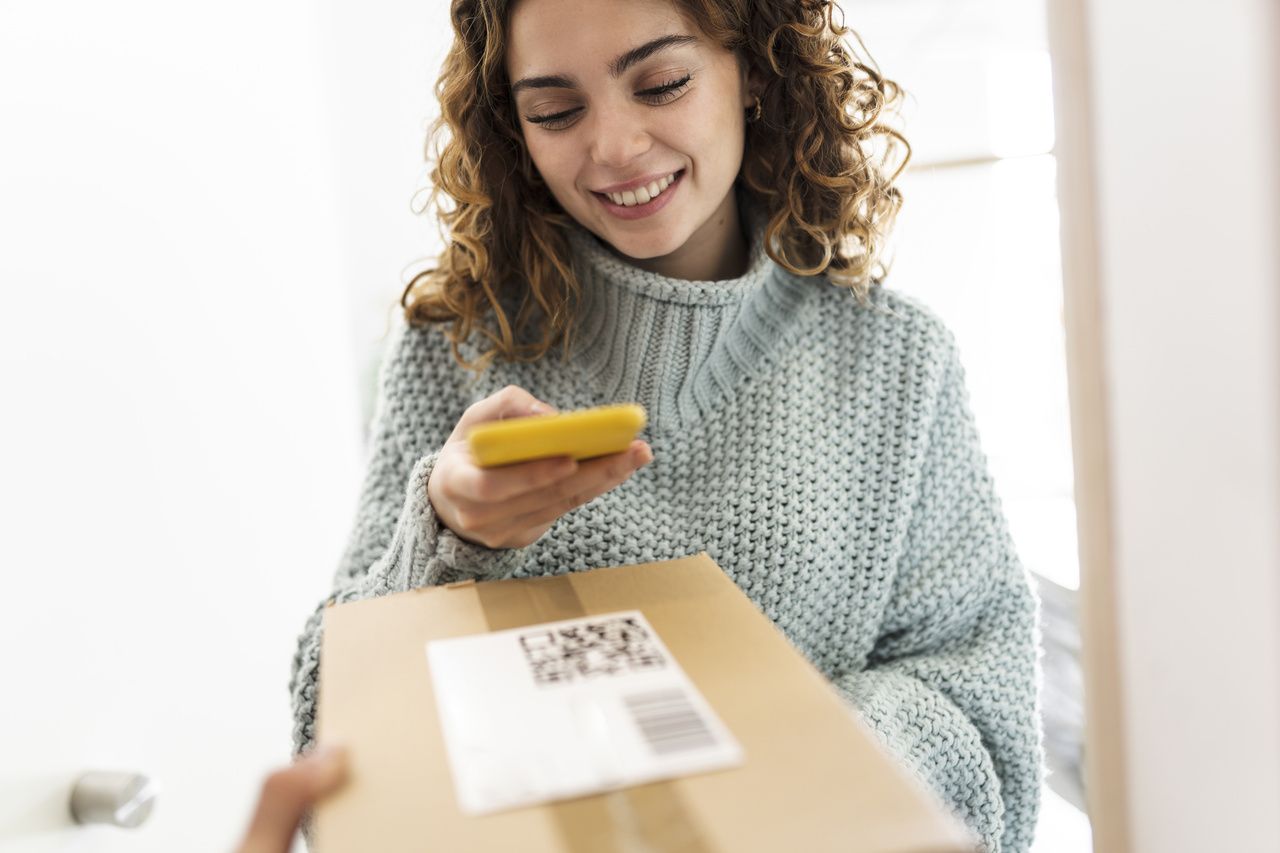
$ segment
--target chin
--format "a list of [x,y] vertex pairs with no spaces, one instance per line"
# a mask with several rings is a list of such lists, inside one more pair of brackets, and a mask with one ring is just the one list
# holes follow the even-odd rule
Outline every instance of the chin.
[[628,257],[640,260],[644,260],[662,257],[673,253],[683,245],[687,237],[672,227],[629,230],[614,228],[599,236],[608,243],[618,252]]

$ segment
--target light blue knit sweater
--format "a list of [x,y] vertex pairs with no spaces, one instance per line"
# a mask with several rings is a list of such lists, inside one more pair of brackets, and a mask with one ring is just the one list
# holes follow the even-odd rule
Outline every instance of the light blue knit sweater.
[[[740,279],[700,283],[666,278],[626,265],[583,229],[570,236],[586,293],[577,348],[567,363],[556,354],[531,365],[498,364],[476,380],[453,361],[443,334],[435,328],[399,328],[384,357],[365,479],[353,532],[335,578],[334,601],[343,602],[464,578],[529,577],[672,558],[705,550],[859,710],[885,743],[979,834],[990,853],[1027,851],[1036,822],[1043,771],[1039,710],[1038,602],[1011,541],[968,405],[963,371],[953,336],[929,309],[897,293],[876,287],[869,310],[823,279],[791,276],[765,255],[756,217],[750,268]],[[537,543],[522,549],[494,551],[465,542],[438,523],[425,493],[438,450],[467,406],[512,382],[562,410],[633,400],[647,407],[654,460],[620,487],[562,518]],[[305,627],[294,663],[295,750],[313,739],[322,604]]]

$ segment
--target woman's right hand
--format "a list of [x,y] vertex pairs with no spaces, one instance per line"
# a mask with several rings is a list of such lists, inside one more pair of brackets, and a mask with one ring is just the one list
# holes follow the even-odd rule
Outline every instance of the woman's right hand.
[[462,539],[493,549],[525,547],[540,538],[561,516],[625,482],[636,471],[653,460],[652,450],[645,441],[635,440],[623,452],[578,462],[567,455],[491,468],[478,467],[470,454],[466,436],[474,425],[492,420],[552,413],[556,410],[518,386],[510,385],[468,408],[446,442],[428,480],[428,497],[439,520]]

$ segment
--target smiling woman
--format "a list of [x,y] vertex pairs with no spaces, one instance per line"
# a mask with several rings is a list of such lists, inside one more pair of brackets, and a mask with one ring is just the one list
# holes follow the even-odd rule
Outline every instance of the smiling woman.
[[[506,64],[529,155],[548,189],[563,210],[637,266],[677,278],[700,281],[734,277],[743,271],[748,253],[731,189],[743,158],[745,112],[759,95],[759,75],[748,81],[748,70],[732,52],[687,32],[690,27],[668,3],[602,4],[577,17],[580,23],[570,33],[556,27],[575,0],[522,0],[512,11]],[[618,33],[627,33],[642,44],[615,57],[608,52]],[[662,181],[666,191],[650,193],[646,187]],[[567,69],[543,75],[541,69]]]
[[[413,277],[401,300],[410,324],[449,322],[455,344],[476,336],[489,342],[473,360],[478,367],[495,357],[535,361],[559,342],[568,347],[580,285],[569,261],[568,224],[578,223],[635,266],[689,280],[714,280],[743,272],[749,249],[733,187],[741,186],[768,211],[769,256],[797,274],[823,273],[861,298],[884,276],[881,253],[902,199],[893,181],[909,159],[907,141],[884,120],[902,96],[896,84],[850,53],[828,0],[754,4],[708,0],[580,3],[575,0],[458,0],[451,11],[457,36],[436,85],[442,114],[432,129],[436,150],[431,199],[451,238],[436,267]],[[892,162],[901,145],[903,155],[891,175],[875,159]]]
[[[1007,529],[977,435],[954,335],[926,306],[882,287],[881,251],[902,198],[875,156],[875,142],[904,142],[884,121],[899,90],[851,54],[829,0],[453,0],[454,40],[438,85],[444,135],[431,179],[448,241],[437,266],[411,281],[402,299],[406,317],[384,360],[359,513],[329,601],[340,603],[455,581],[539,577],[707,552],[882,738],[886,746],[996,853],[1026,852],[1033,834],[1044,767],[1038,718],[1037,602]],[[487,420],[623,402],[642,404],[649,422],[630,448],[594,459],[552,458],[482,469],[468,448],[469,431]],[[313,739],[323,604],[301,636],[292,679],[299,750]],[[859,838],[839,838],[832,849],[858,848]]]

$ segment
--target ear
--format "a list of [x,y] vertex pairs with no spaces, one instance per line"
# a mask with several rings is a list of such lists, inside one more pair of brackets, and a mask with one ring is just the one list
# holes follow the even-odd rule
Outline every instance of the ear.
[[756,97],[762,95],[765,84],[765,76],[755,69],[748,70],[745,65],[741,67],[740,77],[743,96],[743,109],[754,107]]
[[764,87],[765,80],[764,76],[754,68],[749,68],[747,62],[739,56],[738,66],[740,83],[743,101],[742,105],[744,109],[754,106],[756,96],[762,94]]

